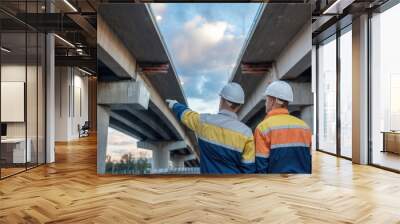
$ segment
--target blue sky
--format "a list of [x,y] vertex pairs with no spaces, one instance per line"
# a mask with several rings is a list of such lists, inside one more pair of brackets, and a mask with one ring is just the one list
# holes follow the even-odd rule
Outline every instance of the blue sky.
[[180,79],[190,107],[199,112],[217,112],[219,101],[218,93],[229,78],[259,7],[259,3],[225,4],[208,4],[202,3],[194,4],[152,3],[151,7],[158,24],[158,26],[165,41]]

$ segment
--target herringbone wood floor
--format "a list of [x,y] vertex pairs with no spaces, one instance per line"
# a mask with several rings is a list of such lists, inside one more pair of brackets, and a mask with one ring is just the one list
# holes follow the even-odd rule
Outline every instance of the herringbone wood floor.
[[0,223],[173,223],[324,223],[400,223],[400,175],[367,166],[352,165],[349,161],[316,152],[313,157],[313,175],[289,175],[206,177],[202,176],[182,177],[110,177],[100,177],[96,175],[96,141],[93,137],[86,139],[68,144],[58,144],[55,164],[40,167],[19,175],[0,181]]

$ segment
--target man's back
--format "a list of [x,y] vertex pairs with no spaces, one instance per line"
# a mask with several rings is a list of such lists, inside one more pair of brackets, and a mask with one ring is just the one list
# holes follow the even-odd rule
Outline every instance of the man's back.
[[311,173],[311,154],[310,150],[311,146],[311,131],[305,122],[293,116],[289,115],[287,109],[281,109],[272,110],[268,115],[257,127],[255,131],[256,155],[256,160],[257,172],[266,173]]
[[[218,114],[200,114],[200,120],[202,124],[202,128],[198,133],[198,139],[201,150],[200,156],[202,173],[227,173],[231,174],[249,172],[254,172],[254,150],[253,141],[251,129],[236,119],[236,115],[227,111],[222,111]],[[244,152],[245,147],[253,148],[252,151]],[[248,163],[249,167],[241,163]],[[248,159],[242,157],[248,157]]]
[[254,143],[251,129],[238,120],[235,113],[223,110],[216,114],[199,114],[187,108],[185,105],[178,103],[174,105],[173,110],[181,121],[185,125],[197,134],[200,148],[200,163],[201,173],[216,174],[254,173],[255,169],[255,154]]

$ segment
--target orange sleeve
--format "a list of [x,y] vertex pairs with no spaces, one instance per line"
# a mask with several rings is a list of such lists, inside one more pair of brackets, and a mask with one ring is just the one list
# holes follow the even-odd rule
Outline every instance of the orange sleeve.
[[259,155],[261,155],[265,157],[268,157],[270,152],[270,140],[268,136],[269,135],[263,135],[259,128],[257,127],[255,130],[254,136],[256,151],[256,156]]

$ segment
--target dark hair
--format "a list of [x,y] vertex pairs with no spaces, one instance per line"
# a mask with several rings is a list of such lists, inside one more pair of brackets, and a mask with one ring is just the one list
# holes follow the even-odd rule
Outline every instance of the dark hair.
[[233,110],[235,110],[241,106],[241,104],[232,102],[227,100],[226,101],[230,103],[229,107]]

